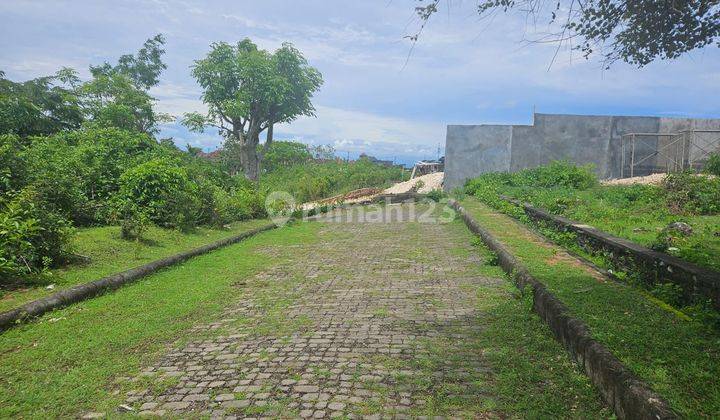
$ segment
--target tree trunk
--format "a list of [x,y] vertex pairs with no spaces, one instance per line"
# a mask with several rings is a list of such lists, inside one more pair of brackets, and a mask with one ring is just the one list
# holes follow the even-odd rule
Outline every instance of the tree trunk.
[[258,154],[259,134],[256,130],[251,130],[249,131],[241,148],[241,162],[242,168],[246,177],[247,178],[252,181],[257,181],[259,177],[260,158]]
[[257,181],[259,176],[259,161],[257,153],[257,146],[253,142],[249,142],[242,147],[241,159],[241,163],[243,171],[246,177],[247,178],[252,181]]

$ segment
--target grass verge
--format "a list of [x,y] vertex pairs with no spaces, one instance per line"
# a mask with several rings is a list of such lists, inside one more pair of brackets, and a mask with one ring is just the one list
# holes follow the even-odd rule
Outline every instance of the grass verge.
[[[146,239],[142,241],[128,241],[120,238],[120,228],[116,226],[96,227],[79,229],[73,240],[73,246],[76,253],[90,258],[89,264],[78,264],[54,270],[47,276],[43,277],[43,282],[9,290],[0,289],[0,312],[7,311],[30,301],[41,298],[63,289],[135,267],[143,264],[253,229],[270,222],[265,219],[234,222],[229,229],[222,230],[218,229],[198,228],[189,233],[152,226],[145,235]],[[47,285],[54,285],[50,290]]]
[[[679,213],[670,211],[669,207],[664,202],[669,200],[661,187],[649,185],[609,186],[598,185],[584,190],[575,188],[553,187],[503,186],[501,193],[577,222],[588,224],[607,233],[633,241],[646,247],[656,249],[693,263],[720,272],[720,214],[697,214],[687,211]],[[692,234],[686,235],[671,231],[666,231],[666,227],[675,222],[683,222],[692,227]],[[503,208],[503,204],[489,198],[488,203]]]
[[562,248],[549,244],[509,217],[495,212],[474,198],[467,198],[461,203],[473,217],[505,244],[508,248],[531,273],[568,306],[573,315],[587,323],[596,339],[608,347],[617,357],[661,395],[684,417],[711,417],[720,411],[720,384],[716,379],[720,373],[720,366],[717,362],[720,348],[720,335],[699,323],[678,317],[675,312],[664,309],[638,290],[600,278],[585,266],[563,252]]
[[91,408],[112,413],[125,398],[124,394],[133,384],[121,378],[136,376],[140,366],[193,325],[213,318],[235,297],[239,298],[242,290],[231,286],[235,281],[284,261],[282,255],[269,255],[258,251],[262,248],[279,242],[290,245],[316,241],[317,223],[304,223],[296,226],[265,232],[239,243],[196,258],[148,277],[114,292],[47,314],[36,321],[5,332],[0,337],[0,418],[24,417],[29,418],[59,418],[81,414]]

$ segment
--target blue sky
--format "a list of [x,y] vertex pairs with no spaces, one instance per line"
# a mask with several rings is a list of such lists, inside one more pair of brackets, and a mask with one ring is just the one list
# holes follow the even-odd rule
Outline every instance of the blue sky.
[[[144,40],[158,33],[165,33],[168,69],[151,93],[158,99],[157,109],[176,115],[203,108],[198,87],[188,72],[193,60],[205,55],[213,41],[235,42],[248,36],[265,49],[273,50],[285,41],[293,42],[322,73],[326,82],[316,97],[317,118],[303,118],[276,129],[276,138],[294,139],[313,144],[331,144],[343,155],[365,153],[405,162],[436,156],[438,144],[444,145],[446,124],[530,123],[533,109],[546,113],[609,114],[720,117],[720,49],[713,47],[696,51],[676,61],[655,63],[639,70],[619,62],[606,71],[597,59],[586,60],[564,48],[548,71],[556,46],[528,44],[522,40],[538,38],[547,28],[528,26],[521,15],[499,15],[491,20],[478,20],[472,0],[452,2],[452,7],[437,14],[428,25],[406,64],[411,42],[404,38],[418,27],[413,12],[416,0],[314,1],[265,0],[251,1],[119,1],[4,1],[0,3],[3,24],[0,28],[0,68],[14,81],[50,74],[63,66],[74,67],[86,76],[88,65],[116,59],[119,55],[137,50]],[[212,151],[222,141],[213,129],[201,135],[190,134],[176,122],[163,126],[162,135],[173,136],[179,145],[187,143]]]

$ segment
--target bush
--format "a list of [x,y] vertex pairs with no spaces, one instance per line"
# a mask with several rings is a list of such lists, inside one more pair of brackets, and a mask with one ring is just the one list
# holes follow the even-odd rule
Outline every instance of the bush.
[[4,281],[18,277],[41,273],[46,269],[63,262],[70,252],[70,245],[69,241],[72,231],[71,225],[67,220],[44,208],[40,194],[29,186],[13,196],[7,195],[0,199],[0,278]]
[[254,210],[252,204],[252,198],[247,196],[253,193],[247,193],[241,190],[240,192],[232,191],[228,192],[218,187],[213,187],[212,203],[212,207],[209,212],[208,224],[216,226],[222,226],[233,221],[249,219],[254,216]]
[[[307,145],[298,142],[284,141],[274,141],[271,145],[264,157],[262,167],[265,172],[269,172],[286,167],[306,163],[312,159],[312,155]],[[264,146],[257,146],[260,148]]]
[[120,176],[130,168],[156,157],[168,156],[167,152],[154,140],[146,134],[126,131],[114,128],[87,129],[56,135],[52,142],[64,141],[72,147],[79,162],[78,168],[84,180],[85,192],[89,199],[98,202],[110,199],[119,189]]
[[720,152],[714,152],[716,153],[711,153],[707,162],[704,169],[706,173],[717,176],[720,176]]
[[139,240],[143,238],[144,234],[148,229],[151,223],[149,218],[143,210],[137,206],[130,203],[126,203],[126,206],[122,209],[123,213],[121,219],[121,238],[131,240]]
[[120,178],[120,190],[119,195],[122,208],[120,212],[124,217],[133,214],[132,206],[137,206],[152,222],[165,227],[173,227],[185,230],[196,224],[201,204],[198,192],[198,187],[190,181],[186,170],[167,159],[157,158],[129,169]]
[[591,164],[579,166],[564,160],[554,161],[547,165],[539,166],[535,168],[523,170],[516,173],[512,178],[512,184],[518,186],[522,185],[548,188],[555,187],[565,187],[582,190],[587,189],[598,184],[598,181]]
[[24,144],[19,137],[12,135],[0,135],[0,194],[9,192],[20,188],[25,182],[27,174],[26,168],[22,158],[21,153],[24,148]]
[[444,199],[448,197],[447,196],[442,190],[438,189],[434,189],[427,193],[427,197],[432,200],[436,202],[439,202]]
[[709,215],[720,214],[720,178],[710,178],[703,176],[699,176],[690,172],[670,174],[666,177],[663,186],[667,193],[667,203],[669,208],[676,213],[681,213],[685,212],[693,214]]
[[475,194],[483,190],[491,189],[497,192],[504,187],[525,187],[532,190],[539,188],[563,188],[581,190],[585,190],[599,184],[592,165],[577,166],[567,161],[554,161],[549,164],[513,173],[496,172],[484,174],[477,178],[467,181],[465,189],[468,194]]
[[80,160],[74,148],[61,138],[51,137],[47,138],[40,137],[31,139],[31,144],[23,151],[22,156],[27,173],[25,181],[27,186],[31,186],[43,197],[43,201],[50,210],[79,225],[86,225],[92,223],[95,219],[94,211],[89,197],[86,193],[86,179],[81,175],[85,167]]

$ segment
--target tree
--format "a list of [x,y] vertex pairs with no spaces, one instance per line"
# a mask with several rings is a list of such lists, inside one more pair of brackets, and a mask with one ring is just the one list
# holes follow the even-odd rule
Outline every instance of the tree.
[[[194,131],[202,132],[208,126],[217,128],[225,139],[224,153],[232,158],[231,171],[236,172],[242,169],[248,179],[257,180],[264,155],[272,143],[274,124],[292,121],[300,116],[314,116],[314,108],[311,102],[312,95],[322,86],[322,77],[318,70],[310,66],[300,52],[287,42],[272,54],[259,48],[248,38],[234,45],[222,42],[213,44],[206,58],[196,60],[191,72],[203,90],[202,100],[208,105],[208,114],[190,113],[185,115],[184,124]],[[267,129],[266,141],[262,148],[258,148],[261,133]]]
[[119,73],[108,75],[98,75],[92,80],[83,84],[80,89],[79,93],[87,121],[94,125],[102,127],[115,127],[127,130],[136,131],[152,134],[157,133],[157,124],[168,119],[166,115],[155,112],[153,107],[155,99],[144,90],[135,85],[129,76]]
[[73,70],[66,68],[58,71],[55,75],[37,78],[24,82],[14,82],[4,77],[4,73],[0,71],[0,134],[14,134],[24,137],[36,135],[49,135],[60,131],[78,128],[83,120],[82,113],[77,96],[71,85],[78,80]]
[[120,74],[127,76],[133,82],[135,86],[146,91],[159,83],[159,75],[168,67],[162,61],[162,56],[166,52],[163,48],[165,41],[163,34],[158,34],[155,36],[145,41],[142,47],[136,55],[127,54],[120,57],[117,64],[114,66],[106,62],[99,66],[90,66],[90,71],[94,77],[109,76]]
[[155,99],[149,95],[148,90],[159,83],[159,76],[167,67],[162,61],[165,39],[161,33],[146,41],[136,55],[127,54],[120,57],[116,66],[106,62],[98,66],[89,66],[93,79],[81,86],[80,93],[87,118],[95,124],[104,127],[115,127],[152,134],[157,132],[157,123],[172,119],[168,115],[157,113],[153,108]]
[[[586,58],[596,51],[601,53],[607,66],[619,60],[641,67],[655,60],[674,59],[689,51],[714,44],[720,45],[720,0],[559,0],[555,3],[542,0],[480,0],[477,7],[478,13],[482,16],[498,11],[518,10],[536,19],[544,13],[551,25],[559,25],[559,29],[537,41],[542,42],[556,42],[561,45],[577,38],[581,41],[573,48],[581,51]],[[414,8],[422,23],[420,30],[409,38],[416,42],[428,19],[437,12],[440,0],[417,0],[421,5]]]

